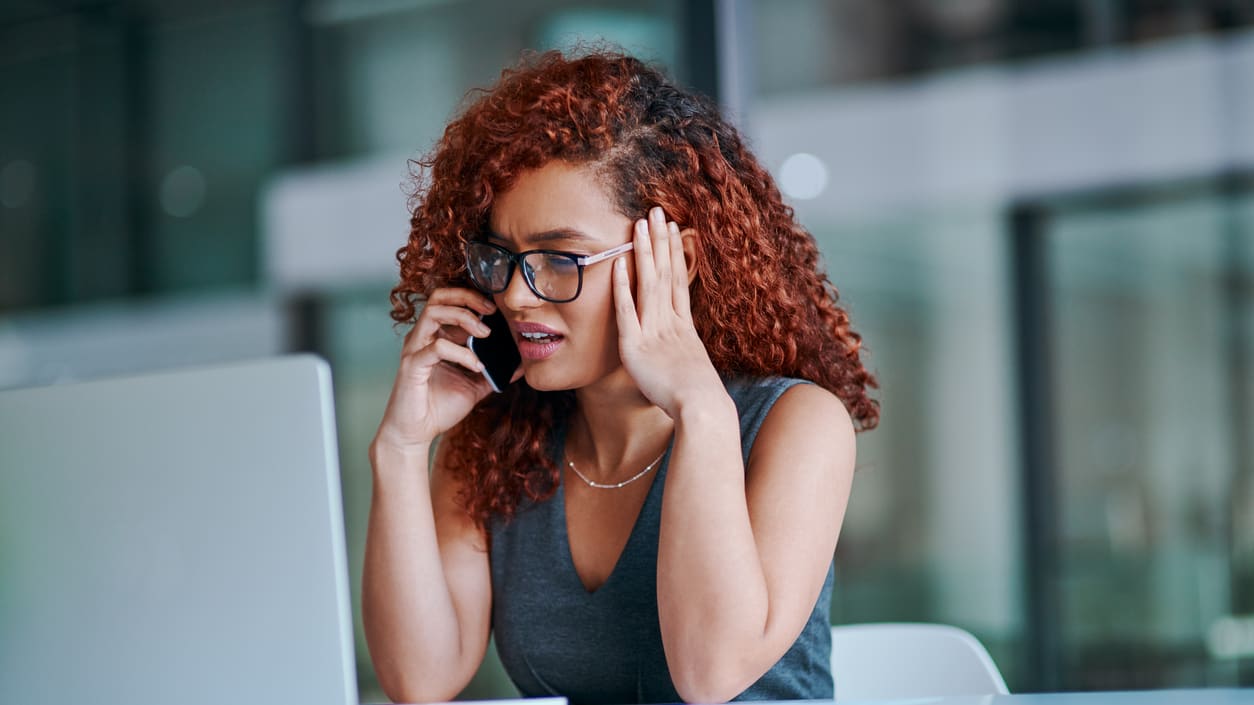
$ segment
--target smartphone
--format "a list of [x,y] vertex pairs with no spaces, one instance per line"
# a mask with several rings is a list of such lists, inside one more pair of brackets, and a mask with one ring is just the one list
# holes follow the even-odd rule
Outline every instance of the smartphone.
[[480,318],[491,331],[487,337],[481,338],[470,337],[467,344],[484,365],[483,374],[495,392],[500,392],[509,385],[514,374],[521,362],[521,357],[512,334],[504,317],[499,310]]

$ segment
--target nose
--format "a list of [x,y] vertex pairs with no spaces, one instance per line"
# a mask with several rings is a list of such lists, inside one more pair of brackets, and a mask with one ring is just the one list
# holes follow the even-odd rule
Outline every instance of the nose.
[[505,290],[497,296],[503,306],[511,310],[516,311],[537,306],[543,303],[530,288],[526,282],[521,262],[515,268]]

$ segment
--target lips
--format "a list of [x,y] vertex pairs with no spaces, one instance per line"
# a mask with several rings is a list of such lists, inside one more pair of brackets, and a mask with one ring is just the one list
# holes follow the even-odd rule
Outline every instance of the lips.
[[522,322],[515,325],[516,335],[516,340],[521,357],[527,360],[542,360],[554,354],[564,341],[564,336],[552,328],[534,323]]

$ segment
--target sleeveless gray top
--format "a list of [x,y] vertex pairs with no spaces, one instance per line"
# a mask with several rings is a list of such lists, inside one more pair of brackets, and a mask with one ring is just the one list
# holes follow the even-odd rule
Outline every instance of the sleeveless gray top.
[[[681,702],[670,678],[661,638],[656,593],[657,547],[664,483],[672,448],[667,450],[622,554],[605,583],[592,593],[586,591],[571,561],[565,521],[564,488],[560,486],[548,501],[521,504],[512,522],[493,524],[490,559],[493,596],[492,626],[500,658],[510,678],[524,696],[566,696],[572,704]],[[834,687],[830,670],[830,600],[834,573],[830,563],[821,593],[799,638],[776,664],[736,700],[832,699]],[[772,378],[728,383],[727,388],[739,411],[743,455],[746,461],[757,433],[769,409],[786,389],[804,380]],[[555,432],[554,453],[560,467],[564,443],[564,428]]]

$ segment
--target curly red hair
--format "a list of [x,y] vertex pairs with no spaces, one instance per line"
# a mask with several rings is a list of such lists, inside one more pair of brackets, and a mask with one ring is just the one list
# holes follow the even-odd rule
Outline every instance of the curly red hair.
[[[724,377],[781,375],[807,379],[838,395],[861,430],[871,429],[878,423],[878,405],[867,392],[877,384],[860,360],[861,340],[837,300],[839,295],[820,268],[820,255],[813,237],[799,225],[772,180],[711,101],[676,87],[659,71],[628,55],[600,52],[573,58],[551,51],[525,58],[451,122],[433,151],[416,165],[409,241],[398,253],[401,281],[391,293],[392,318],[399,323],[414,322],[418,305],[437,287],[469,287],[462,246],[486,229],[495,196],[508,190],[520,174],[557,159],[594,168],[620,212],[634,221],[657,204],[676,222],[697,232],[698,253],[690,295],[693,319],[716,370]],[[509,519],[524,496],[537,501],[551,496],[560,478],[549,435],[574,409],[573,392],[538,392],[520,381],[501,394],[490,395],[447,435],[443,462],[463,483],[462,499],[469,514],[483,527],[494,517]]]

